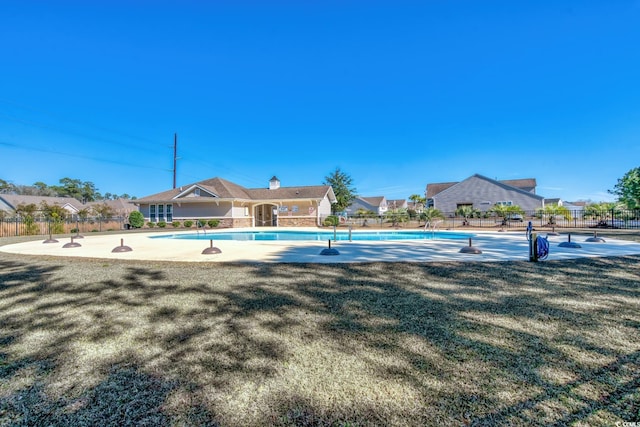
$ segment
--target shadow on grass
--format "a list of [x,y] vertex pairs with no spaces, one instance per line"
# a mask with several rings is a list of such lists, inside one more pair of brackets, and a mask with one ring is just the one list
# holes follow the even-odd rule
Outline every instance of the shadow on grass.
[[455,424],[500,425],[563,424],[579,421],[596,424],[599,419],[632,421],[636,418],[640,372],[638,324],[638,256],[539,263],[317,264],[193,265],[74,260],[36,261],[0,260],[0,378],[0,418],[19,424],[38,425],[46,418],[51,425],[181,424],[212,425],[421,425]]

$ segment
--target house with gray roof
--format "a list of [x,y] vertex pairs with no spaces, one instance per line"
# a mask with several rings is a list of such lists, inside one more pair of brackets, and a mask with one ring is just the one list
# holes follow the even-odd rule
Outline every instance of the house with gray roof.
[[504,180],[500,181],[476,174],[462,181],[427,184],[426,190],[427,206],[436,208],[443,212],[455,212],[460,206],[470,206],[481,211],[487,211],[496,205],[518,206],[527,212],[544,207],[544,197],[540,196],[535,193],[536,182],[533,178],[513,180]]
[[69,212],[70,215],[76,214],[85,207],[81,202],[74,198],[69,197],[38,196],[32,195],[0,194],[0,210],[5,211],[7,214],[12,215],[20,205],[28,205],[32,204],[36,206],[39,211],[43,203],[50,205],[57,205]]
[[373,197],[356,197],[349,207],[348,206],[345,210],[348,216],[352,216],[356,214],[359,210],[363,210],[373,212],[377,215],[383,215],[388,209],[388,204],[386,198],[383,196],[375,196]]
[[146,221],[153,222],[181,220],[200,220],[219,219],[221,227],[299,226],[319,226],[327,215],[331,215],[331,205],[337,201],[330,185],[312,186],[282,187],[278,178],[274,176],[269,182],[269,186],[264,188],[247,188],[218,177],[197,182],[141,198],[133,201],[143,215]]
[[389,209],[408,209],[409,207],[407,200],[403,199],[391,199],[387,201],[388,210]]
[[134,200],[118,198],[118,199],[101,200],[87,203],[85,207],[93,208],[91,207],[102,205],[106,205],[110,207],[116,216],[124,217],[128,217],[131,212],[138,210],[138,207],[134,204]]

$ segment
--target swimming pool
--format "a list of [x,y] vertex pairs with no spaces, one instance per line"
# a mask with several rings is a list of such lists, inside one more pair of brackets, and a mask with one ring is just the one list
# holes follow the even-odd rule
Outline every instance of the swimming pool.
[[347,241],[351,240],[356,241],[381,241],[388,240],[392,241],[403,240],[461,239],[467,239],[474,236],[473,234],[452,232],[410,231],[361,231],[349,233],[344,231],[336,232],[334,237],[334,231],[303,231],[284,230],[280,231],[239,231],[199,233],[182,233],[149,237],[153,239],[176,239],[199,240],[223,240],[246,241],[325,241],[330,240]]

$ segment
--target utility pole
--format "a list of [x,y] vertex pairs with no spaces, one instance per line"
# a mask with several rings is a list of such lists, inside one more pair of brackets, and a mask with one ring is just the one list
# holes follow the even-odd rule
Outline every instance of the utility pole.
[[174,133],[174,145],[173,166],[173,189],[177,188],[176,187],[176,179],[177,159],[177,133]]

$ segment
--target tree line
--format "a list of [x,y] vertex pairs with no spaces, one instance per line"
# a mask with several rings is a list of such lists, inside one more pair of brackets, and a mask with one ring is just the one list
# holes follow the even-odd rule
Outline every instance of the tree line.
[[48,185],[43,182],[37,182],[32,185],[16,185],[0,178],[0,194],[9,194],[58,197],[69,197],[74,198],[83,203],[105,200],[127,199],[134,200],[137,198],[126,193],[119,195],[107,192],[103,194],[100,193],[93,182],[65,177],[59,180],[59,185]]

